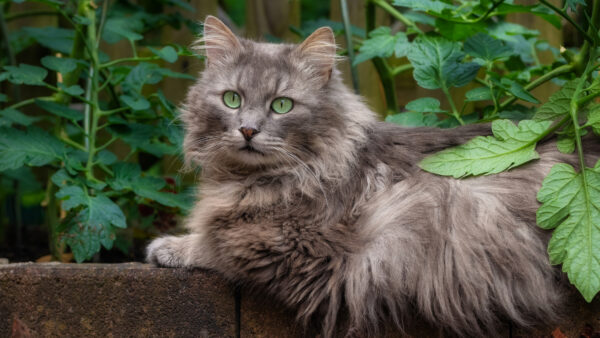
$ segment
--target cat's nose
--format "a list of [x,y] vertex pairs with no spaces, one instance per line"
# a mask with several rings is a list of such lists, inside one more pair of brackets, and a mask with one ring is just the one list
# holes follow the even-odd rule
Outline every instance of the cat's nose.
[[239,130],[242,134],[244,137],[246,141],[250,141],[254,136],[260,132],[259,130],[253,128],[241,127]]

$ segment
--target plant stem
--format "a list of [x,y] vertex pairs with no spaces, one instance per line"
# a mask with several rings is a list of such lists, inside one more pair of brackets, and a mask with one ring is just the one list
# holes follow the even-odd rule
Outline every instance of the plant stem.
[[158,60],[161,58],[157,56],[150,56],[148,57],[133,57],[117,59],[106,63],[102,64],[99,65],[99,69],[103,69],[114,65],[117,64],[125,62],[142,61],[147,61]]
[[392,76],[395,77],[400,74],[406,71],[413,69],[413,68],[412,64],[408,63],[408,64],[401,65],[394,68],[391,73]]
[[[387,107],[386,115],[391,115],[399,112],[396,94],[394,79],[392,75],[392,71],[386,61],[381,58],[377,57],[372,59],[373,64],[377,70],[383,88]],[[374,1],[368,1],[366,7],[366,31],[369,32],[375,28],[375,6]]]
[[[553,70],[543,75],[532,81],[523,88],[529,91],[550,80],[554,78],[564,74],[570,72],[574,69],[574,64],[567,64],[556,68]],[[511,104],[518,99],[517,97],[513,96],[503,102],[499,105],[500,110]]]
[[[99,66],[97,49],[94,49],[90,56],[90,75],[88,83],[87,93],[92,104],[88,105],[90,116],[88,117],[89,125],[86,129],[88,142],[87,146],[88,156],[85,169],[86,178],[91,181],[95,180],[93,169],[94,162],[93,159],[96,153],[96,136],[99,120],[101,116],[101,111],[98,105],[98,76]],[[91,5],[91,0],[87,0],[85,15],[90,22],[87,26],[87,39],[89,44],[93,46],[97,46],[97,38],[101,37],[96,33],[96,17],[95,12]]]
[[[415,23],[407,18],[403,15],[391,5],[384,0],[372,0],[369,2],[375,4],[387,12],[393,17],[404,23],[407,26],[413,29],[416,33],[422,34],[423,32],[417,27]],[[369,29],[368,31],[373,30]]]
[[441,88],[446,97],[450,105],[451,109],[453,115],[460,124],[463,125],[465,124],[461,117],[459,112],[457,110],[451,95],[450,94],[448,88],[447,88],[444,83],[441,87]]
[[540,2],[568,21],[570,23],[581,33],[588,42],[592,43],[594,41],[593,40],[587,32],[580,26],[566,13],[562,10],[556,7],[552,4],[550,3],[546,0],[540,0]]
[[359,91],[358,75],[356,71],[356,67],[354,64],[354,52],[351,27],[348,10],[346,0],[340,0],[340,4],[341,8],[347,46],[348,56],[350,64],[351,74],[354,90],[358,95]]
[[57,15],[61,14],[55,11],[41,10],[36,10],[34,11],[27,11],[16,13],[10,15],[6,15],[5,19],[7,22],[10,21],[23,18],[35,16],[48,16]]

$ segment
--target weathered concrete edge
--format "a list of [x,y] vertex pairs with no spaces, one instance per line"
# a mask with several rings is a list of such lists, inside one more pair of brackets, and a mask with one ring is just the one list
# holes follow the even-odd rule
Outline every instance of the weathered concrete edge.
[[[15,317],[35,336],[186,336],[231,337],[239,335],[243,337],[300,337],[304,335],[302,329],[295,323],[293,312],[278,305],[270,299],[242,291],[241,301],[234,296],[234,287],[214,272],[197,269],[167,269],[139,263],[102,264],[21,263],[0,265],[0,336],[9,336]],[[585,331],[600,332],[600,300],[587,304],[574,291],[566,310],[568,314],[559,324],[535,329],[531,331],[515,330],[512,336],[549,336],[557,329],[568,337],[576,337]],[[432,333],[432,329],[423,323],[411,323],[410,333],[414,336]]]

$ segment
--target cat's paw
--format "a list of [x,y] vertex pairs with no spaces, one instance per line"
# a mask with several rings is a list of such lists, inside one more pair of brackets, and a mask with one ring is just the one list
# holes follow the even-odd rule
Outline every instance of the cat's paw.
[[183,257],[180,256],[177,243],[180,238],[173,236],[168,236],[155,239],[148,246],[146,250],[146,262],[159,266],[166,267],[183,267]]

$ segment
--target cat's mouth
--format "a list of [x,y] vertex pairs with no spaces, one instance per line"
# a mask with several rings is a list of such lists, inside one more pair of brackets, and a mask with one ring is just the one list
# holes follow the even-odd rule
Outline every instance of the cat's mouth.
[[264,156],[264,153],[256,149],[249,144],[246,144],[245,146],[239,149],[241,151],[253,153],[259,154]]

